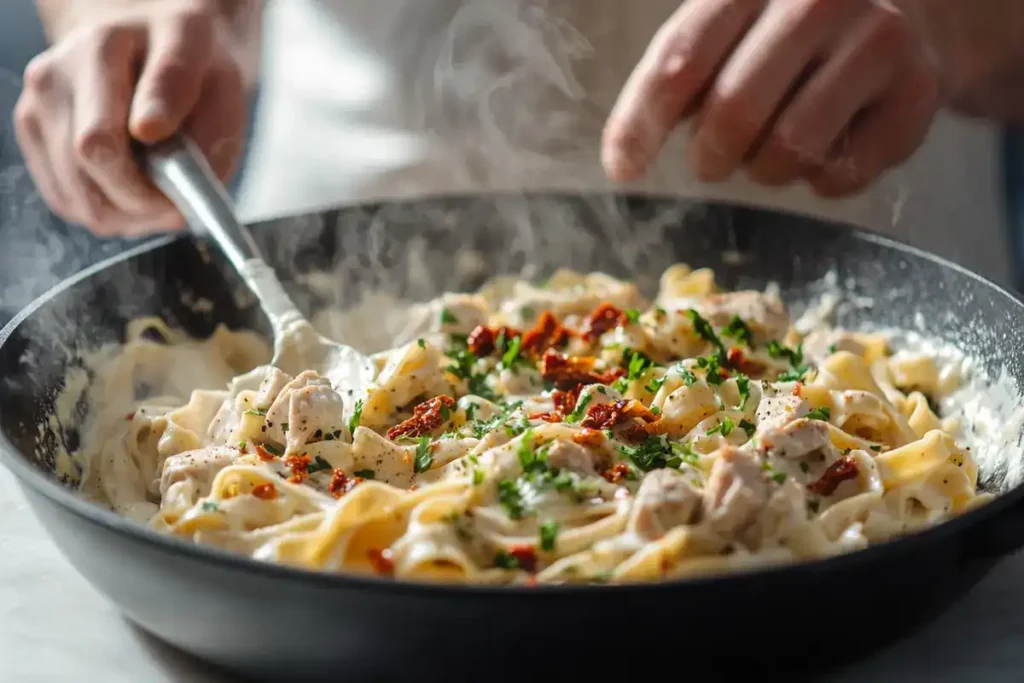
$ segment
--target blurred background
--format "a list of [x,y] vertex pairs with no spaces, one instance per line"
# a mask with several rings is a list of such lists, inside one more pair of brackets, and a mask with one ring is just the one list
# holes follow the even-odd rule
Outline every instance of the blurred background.
[[[6,323],[20,308],[64,278],[86,266],[131,246],[135,242],[117,239],[99,240],[80,228],[68,225],[51,214],[36,193],[31,179],[25,169],[15,140],[11,115],[19,94],[22,73],[29,60],[47,46],[32,0],[8,0],[0,4],[0,246],[0,324]],[[991,176],[1001,186],[995,189],[1004,197],[1003,226],[1006,251],[1012,255],[1012,270],[1008,284],[1024,290],[1024,131],[1008,130],[1002,133],[1002,154]],[[944,254],[1000,282],[1008,282],[1003,273],[985,273],[984,260],[972,259],[970,254]],[[954,218],[959,228],[970,232],[971,208],[965,205],[963,213]],[[929,159],[925,163],[959,164],[957,152],[949,152],[950,159]],[[918,226],[917,230],[928,230],[927,226]],[[914,215],[908,219],[917,224]]]

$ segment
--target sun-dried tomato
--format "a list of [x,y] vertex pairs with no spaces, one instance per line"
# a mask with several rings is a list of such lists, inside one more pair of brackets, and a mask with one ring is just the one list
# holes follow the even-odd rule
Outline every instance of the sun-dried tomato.
[[647,425],[640,423],[634,423],[618,433],[618,437],[631,443],[638,443],[644,441],[652,433],[657,432],[648,428],[654,425]]
[[387,433],[388,438],[394,440],[403,436],[411,436],[415,437],[428,434],[443,424],[445,420],[443,414],[444,410],[451,411],[455,406],[455,400],[447,395],[439,395],[422,403],[415,407],[413,417],[391,428]]
[[578,402],[579,396],[583,388],[583,385],[578,384],[573,387],[565,391],[559,390],[552,391],[552,398],[555,408],[555,413],[564,419],[574,411]]
[[753,378],[760,378],[766,369],[766,365],[753,359],[749,359],[741,349],[737,347],[731,347],[727,353],[727,362],[729,366],[740,372]]
[[356,486],[365,480],[361,477],[349,477],[340,469],[334,469],[328,488],[329,492],[336,498],[340,498],[349,492]]
[[567,356],[550,350],[545,353],[541,363],[541,372],[544,379],[553,382],[557,388],[563,391],[568,391],[578,386],[594,384],[611,384],[620,374],[615,372],[599,373],[594,371],[595,357],[577,357]]
[[533,546],[523,544],[513,546],[509,549],[508,553],[517,559],[520,568],[530,573],[535,572],[537,567],[537,559],[536,552]]
[[260,460],[267,461],[275,460],[278,457],[271,453],[262,445],[256,443],[256,453]]
[[599,404],[591,407],[588,411],[586,416],[581,423],[583,427],[595,429],[609,429],[623,423],[632,418],[636,418],[648,422],[655,422],[659,418],[649,409],[641,403],[633,399],[624,399],[613,403]]
[[371,549],[367,551],[368,559],[375,572],[382,575],[391,576],[394,571],[394,564],[391,551],[388,549]]
[[575,443],[582,446],[599,447],[603,445],[605,440],[605,436],[601,431],[585,428],[573,435],[572,440]]
[[852,455],[848,455],[831,464],[818,480],[808,485],[809,490],[821,496],[832,495],[841,482],[858,477],[858,470],[855,459]]
[[133,420],[135,416],[135,412],[133,411],[126,414],[125,418],[128,422]]
[[804,386],[802,382],[797,381],[792,392],[793,396],[802,397],[802,391]]
[[552,313],[544,311],[535,326],[523,335],[521,345],[521,352],[528,355],[540,356],[550,349],[560,347],[566,344],[571,336],[571,332],[561,325]]
[[630,472],[628,464],[620,462],[601,473],[602,477],[611,483],[617,484],[626,480]]
[[253,488],[252,495],[263,500],[272,500],[278,498],[278,491],[273,483],[267,482]]
[[528,420],[533,420],[538,419],[550,423],[559,423],[563,421],[563,416],[560,415],[554,412],[540,412],[536,413],[532,413],[528,415]]
[[593,311],[585,323],[580,333],[582,339],[591,343],[608,331],[628,324],[629,320],[628,316],[623,312],[609,303],[602,303]]
[[509,327],[492,328],[480,325],[476,327],[467,338],[467,348],[476,356],[480,358],[485,357],[493,353],[499,346],[498,342],[504,340],[505,346],[512,340],[521,336],[520,331]]
[[308,468],[312,461],[308,455],[305,454],[301,455],[293,455],[289,456],[284,459],[284,464],[291,469],[292,475],[288,480],[293,483],[302,483],[308,476]]

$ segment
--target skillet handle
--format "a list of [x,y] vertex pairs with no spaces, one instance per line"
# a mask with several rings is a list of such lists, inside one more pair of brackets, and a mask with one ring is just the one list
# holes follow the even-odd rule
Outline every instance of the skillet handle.
[[237,219],[228,193],[211,168],[202,152],[192,140],[178,132],[165,140],[148,146],[136,145],[136,152],[140,163],[157,186],[183,214],[191,231],[200,236],[210,236],[223,250],[234,267],[241,271],[247,260],[263,259],[250,233]]

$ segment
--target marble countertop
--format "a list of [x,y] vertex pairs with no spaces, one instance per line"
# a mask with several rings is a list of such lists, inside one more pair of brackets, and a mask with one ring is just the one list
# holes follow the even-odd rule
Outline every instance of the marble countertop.
[[[12,683],[53,683],[59,681],[118,683],[228,683],[232,680],[167,647],[130,624],[67,563],[32,515],[11,475],[0,466],[0,663],[0,680]],[[978,682],[1024,680],[1024,552],[1003,562],[984,582],[937,620],[919,632],[857,664],[829,674],[824,680],[848,682],[898,680],[902,683],[954,681]]]

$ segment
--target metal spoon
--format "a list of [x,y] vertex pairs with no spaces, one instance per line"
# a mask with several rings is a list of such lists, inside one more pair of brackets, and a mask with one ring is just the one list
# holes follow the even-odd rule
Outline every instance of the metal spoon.
[[249,231],[236,217],[227,192],[212,170],[199,147],[184,135],[179,134],[159,143],[139,149],[140,160],[153,182],[174,204],[186,219],[189,228],[194,234],[210,238],[218,244],[230,262],[255,295],[271,323],[274,337],[274,354],[270,364],[293,376],[305,370],[314,370],[330,380],[335,389],[344,395],[360,395],[376,377],[377,369],[371,358],[346,345],[336,343],[318,334],[290,299],[274,272],[262,257]]

